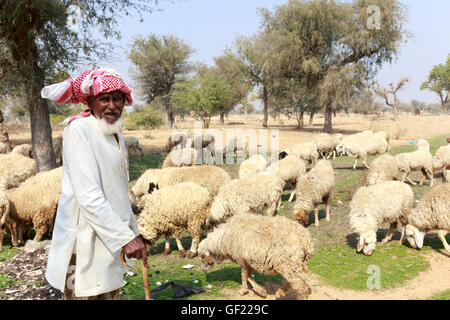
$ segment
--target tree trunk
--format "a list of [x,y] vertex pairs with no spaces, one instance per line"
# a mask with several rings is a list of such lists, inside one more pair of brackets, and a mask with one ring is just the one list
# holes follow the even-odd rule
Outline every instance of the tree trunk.
[[332,120],[333,112],[331,104],[328,104],[325,109],[325,116],[324,127],[323,131],[326,133],[332,133]]
[[4,149],[1,151],[0,152],[3,152],[8,153],[12,151],[12,147],[10,142],[8,132],[7,132],[4,124],[4,120],[3,115],[1,110],[0,112],[0,144],[5,147],[1,149]]
[[313,124],[313,120],[315,112],[311,112],[310,114],[309,121],[309,126],[312,126]]
[[263,121],[263,127],[266,128],[267,128],[268,124],[268,91],[266,85],[264,85],[263,88],[263,101],[264,107],[263,112],[264,116]]
[[303,111],[299,113],[301,114],[297,117],[297,129],[302,129],[304,126],[304,112]]
[[175,121],[174,119],[174,115],[173,111],[167,111],[168,121],[168,128],[172,129]]
[[52,144],[52,131],[49,117],[47,101],[40,96],[40,90],[44,87],[43,78],[39,75],[40,71],[37,66],[34,68],[36,73],[33,78],[36,82],[29,84],[27,91],[27,102],[29,107],[30,115],[33,159],[35,159],[38,172],[50,170],[57,167],[55,156]]
[[221,113],[220,116],[220,121],[221,125],[224,125],[224,118],[225,114],[223,113]]

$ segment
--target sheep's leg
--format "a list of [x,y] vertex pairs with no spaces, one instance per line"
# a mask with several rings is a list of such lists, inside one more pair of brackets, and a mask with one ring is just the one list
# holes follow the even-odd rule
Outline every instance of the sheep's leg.
[[407,179],[411,184],[415,186],[416,185],[418,184],[413,181],[408,177],[407,178]]
[[432,171],[428,170],[427,172],[428,178],[430,181],[430,186],[431,188],[434,184],[434,172],[431,170]]
[[422,171],[422,179],[420,181],[419,185],[422,186],[427,176],[427,171],[424,169],[420,170]]
[[314,209],[315,223],[314,223],[316,227],[319,227],[319,210],[317,206]]
[[403,244],[403,240],[405,232],[405,227],[402,227],[400,241],[399,239],[398,244],[401,244],[399,245]]
[[391,223],[387,234],[384,239],[380,242],[380,245],[383,245],[387,243],[387,242],[391,240],[394,234],[396,229],[397,229],[397,222],[393,222],[395,223]]
[[362,161],[363,165],[368,169],[370,169],[370,168],[367,163],[366,160],[366,158],[363,158]]
[[357,169],[356,168],[357,163],[358,159],[359,158],[355,158],[354,165],[353,166],[353,170]]
[[175,232],[174,236],[176,240],[176,242],[179,252],[179,256],[180,258],[184,258],[185,256],[185,250],[181,242],[180,238],[181,234],[181,230],[179,230]]
[[170,235],[166,235],[165,238],[166,239],[165,244],[165,248],[163,252],[163,255],[168,255],[170,252]]
[[0,253],[2,250],[2,242],[4,237],[4,233],[2,228],[0,226]]
[[197,250],[200,238],[200,235],[196,235],[194,236],[193,237],[192,242],[189,255],[188,258],[190,259],[194,258],[197,254]]
[[285,282],[282,287],[281,287],[276,291],[275,295],[277,299],[284,298],[289,290],[290,290],[292,286],[291,285],[288,281],[285,281]]
[[[308,267],[306,262],[304,262],[303,265],[298,266],[295,270],[280,270],[280,273],[290,285],[296,291],[298,295],[298,299],[307,299],[310,293],[310,289],[308,285],[304,279],[306,274],[308,274]],[[287,284],[282,286],[287,288]],[[276,294],[278,294],[278,290]],[[287,293],[287,291],[284,292]]]
[[241,288],[239,292],[240,295],[245,295],[249,293],[248,284],[247,282],[249,277],[248,278],[249,273],[248,266],[245,262],[241,267],[241,275],[242,281]]
[[325,197],[324,200],[326,204],[326,219],[325,219],[328,223],[330,220],[330,215],[331,203],[333,196],[334,192],[333,188]]
[[267,209],[267,213],[269,216],[273,216],[277,215],[278,211],[278,209],[281,205],[281,193],[280,196],[278,200],[270,205],[271,206]]
[[439,230],[438,234],[438,238],[440,239],[444,246],[445,250],[449,253],[450,253],[450,247],[446,240],[445,236],[446,236],[448,232],[445,230]]
[[336,152],[337,151],[333,150],[333,161],[336,157]]
[[[267,290],[255,282],[251,276],[247,278],[249,279],[248,280],[252,286],[253,290],[260,296],[264,298],[268,297],[267,296]],[[253,270],[251,267],[248,267],[248,275],[252,275],[251,274]]]
[[47,230],[46,226],[38,226],[36,227],[35,228],[36,234],[33,240],[33,241],[37,242],[41,241],[42,238],[45,234]]
[[293,202],[293,201],[295,194],[295,189],[293,190],[292,191],[289,198],[288,202]]
[[17,223],[15,222],[13,222],[8,226],[10,231],[11,237],[11,241],[13,246],[16,247],[19,245],[17,229]]

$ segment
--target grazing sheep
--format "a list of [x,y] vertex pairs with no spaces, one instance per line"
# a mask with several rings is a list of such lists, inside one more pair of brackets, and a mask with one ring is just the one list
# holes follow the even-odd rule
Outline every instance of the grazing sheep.
[[7,154],[0,154],[0,190],[5,190],[16,187],[28,178],[36,174],[36,161],[28,157],[24,156],[20,154],[14,154],[11,153]]
[[301,177],[306,174],[306,166],[305,162],[301,159],[294,155],[288,155],[277,162],[270,165],[265,171],[269,173],[275,174],[281,178],[286,184],[290,184],[292,191],[288,202],[292,202],[295,195],[295,190],[298,182]]
[[29,185],[46,186],[54,188],[59,194],[61,192],[62,176],[62,166],[48,171],[44,171],[40,172],[24,181],[20,186],[25,185]]
[[257,154],[251,156],[246,160],[240,164],[239,171],[239,178],[244,178],[252,174],[256,174],[262,171],[267,167],[268,163],[267,159],[262,155]]
[[[357,252],[363,251],[364,255],[371,255],[375,249],[376,245],[376,232],[384,223],[389,223],[390,227],[386,237],[382,240],[381,244],[387,243],[392,237],[398,225],[405,226],[407,221],[407,217],[414,203],[414,194],[410,186],[398,181],[387,181],[366,187],[360,187],[355,193],[350,203],[350,225],[353,231],[359,234],[359,239],[357,245]],[[403,229],[400,243],[403,240]]]
[[[5,191],[10,203],[10,217],[13,222],[26,226],[31,224],[36,232],[34,241],[40,241],[47,231],[53,227],[55,217],[59,198],[59,194],[54,188],[46,186],[25,185]],[[19,232],[18,238],[20,242],[24,242],[22,236]]]
[[185,148],[188,144],[189,138],[189,134],[186,132],[175,132],[170,135],[164,149],[168,152],[171,152],[176,146],[180,146],[181,148]]
[[318,137],[312,141],[317,147],[317,152],[325,159],[329,159],[332,155],[334,160],[336,156],[336,152],[335,150],[338,145],[343,137],[341,134],[331,135],[325,134]]
[[399,171],[403,173],[402,182],[404,182],[406,178],[412,185],[417,185],[408,176],[411,171],[421,171],[423,176],[420,182],[421,186],[426,178],[430,179],[430,186],[434,186],[434,176],[433,161],[433,157],[429,151],[429,145],[424,139],[420,139],[416,145],[417,150],[411,152],[405,153],[401,153],[395,156],[399,169]]
[[433,233],[437,232],[439,238],[442,242],[446,251],[450,254],[450,247],[444,237],[450,232],[450,183],[445,183],[429,190],[423,197],[414,209],[412,209],[408,217],[408,223],[405,228],[405,234],[410,245],[414,248],[421,248],[423,245],[424,235],[427,233]]
[[249,292],[247,281],[252,285],[254,292],[263,297],[267,296],[266,290],[255,282],[250,275],[254,270],[263,274],[281,274],[286,281],[281,288],[276,291],[276,298],[283,298],[292,287],[297,293],[299,299],[307,299],[310,290],[306,281],[308,277],[308,263],[314,252],[313,240],[308,230],[291,220],[280,216],[273,217],[255,216],[251,214],[241,213],[229,219],[226,223],[222,224],[199,243],[199,252],[204,272],[209,272],[212,266],[221,262],[226,259],[233,261],[241,266],[242,284],[239,292],[242,296]]
[[32,145],[30,144],[23,144],[15,146],[11,152],[13,154],[20,154],[30,158],[33,158],[32,149]]
[[131,189],[130,192],[133,198],[137,201],[144,195],[152,192],[154,188],[155,188],[159,185],[158,181],[160,177],[177,168],[173,167],[170,167],[162,169],[148,169],[138,178],[136,182]]
[[128,155],[129,154],[131,154],[131,151],[140,151],[142,155],[143,156],[144,156],[144,152],[143,151],[140,147],[138,138],[137,138],[133,136],[126,136],[122,137],[124,138],[125,145],[127,148]]
[[162,168],[172,167],[191,166],[196,164],[197,154],[198,154],[195,148],[184,148],[182,149],[175,149],[170,152],[166,157],[162,165]]
[[436,152],[433,158],[433,168],[435,174],[437,171],[450,169],[450,145],[445,145],[447,146],[441,146]]
[[[2,251],[2,244],[4,235],[3,233],[3,229],[9,218],[10,210],[10,206],[9,201],[6,194],[3,190],[0,190],[0,251]],[[16,244],[14,240],[12,244]]]
[[210,133],[204,133],[201,135],[195,136],[190,146],[193,148],[197,146],[203,149],[204,148],[210,147],[211,150],[215,150],[214,149],[215,136]]
[[380,155],[385,153],[388,151],[389,147],[387,140],[380,136],[372,134],[371,136],[367,137],[363,137],[359,139],[355,139],[347,141],[342,140],[341,144],[337,148],[340,150],[345,150],[345,153],[350,156],[355,158],[353,169],[355,171],[358,159],[361,159],[364,166],[369,169],[370,168],[367,163],[367,156],[379,154]]
[[281,178],[275,175],[265,174],[254,174],[245,178],[233,180],[227,184],[221,187],[212,204],[209,217],[207,222],[208,226],[213,226],[221,223],[238,212],[261,213],[267,208],[267,215],[276,215],[281,201],[281,194],[285,183]]
[[335,180],[333,168],[331,162],[327,160],[320,160],[312,169],[298,180],[295,192],[296,200],[293,213],[294,218],[302,225],[306,224],[308,221],[309,212],[314,208],[315,222],[315,226],[319,227],[318,206],[321,202],[326,202],[326,222],[330,221],[330,206],[334,191]]
[[370,168],[365,178],[365,182],[366,186],[373,185],[382,182],[396,179],[396,177],[399,171],[397,162],[395,157],[389,154],[385,154],[378,157],[371,162]]
[[187,228],[192,237],[192,244],[190,250],[189,258],[193,258],[196,254],[198,245],[203,227],[208,214],[208,209],[211,198],[207,189],[191,182],[184,182],[182,183],[165,187],[155,191],[151,194],[145,195],[143,200],[144,208],[137,220],[140,233],[148,249],[150,249],[161,236],[166,236],[166,246],[164,253],[168,254],[171,249],[167,246],[170,235],[175,235],[180,257],[185,257],[185,251],[180,240],[182,228]]
[[309,164],[315,165],[319,155],[316,144],[312,142],[306,142],[308,143],[297,144],[288,148],[284,150],[283,149],[279,156],[280,161],[284,157],[282,156],[291,155],[295,155],[302,159]]

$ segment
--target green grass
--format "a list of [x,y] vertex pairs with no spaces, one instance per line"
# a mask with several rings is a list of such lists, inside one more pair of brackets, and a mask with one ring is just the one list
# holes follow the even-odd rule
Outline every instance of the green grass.
[[450,290],[446,290],[446,291],[434,295],[428,299],[426,300],[450,300]]
[[10,247],[12,246],[8,244],[5,245],[4,243],[3,247],[3,251],[0,252],[0,263],[4,261],[8,260],[14,257],[19,251],[18,249]]
[[2,290],[10,287],[18,283],[18,281],[13,278],[9,277],[9,276],[4,274],[0,274],[0,290]]

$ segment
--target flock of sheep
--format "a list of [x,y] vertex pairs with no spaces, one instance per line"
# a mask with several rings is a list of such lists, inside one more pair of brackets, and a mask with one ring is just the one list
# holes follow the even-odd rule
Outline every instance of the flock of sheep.
[[[140,232],[148,249],[164,236],[166,240],[164,255],[170,254],[169,238],[175,237],[180,257],[187,255],[181,241],[181,233],[185,228],[192,237],[189,258],[199,255],[205,273],[214,265],[228,259],[240,265],[242,273],[241,295],[248,294],[248,281],[256,293],[265,298],[268,293],[251,278],[252,270],[265,274],[281,274],[287,282],[275,293],[277,298],[284,297],[292,287],[303,300],[311,293],[308,284],[308,263],[314,252],[313,238],[305,227],[310,213],[314,210],[315,226],[319,227],[318,204],[326,204],[326,221],[330,221],[330,214],[335,184],[335,174],[330,158],[342,155],[355,157],[354,170],[359,158],[368,170],[364,185],[355,192],[349,206],[350,226],[358,235],[357,251],[370,256],[375,249],[377,229],[388,223],[390,228],[382,243],[389,242],[398,226],[402,231],[402,241],[405,235],[412,248],[421,248],[425,233],[436,232],[450,254],[450,248],[444,237],[450,230],[450,183],[444,183],[433,188],[414,206],[414,193],[405,180],[416,184],[407,177],[411,171],[421,171],[423,175],[420,185],[427,177],[433,187],[435,173],[442,171],[443,181],[450,180],[450,144],[440,148],[434,156],[430,153],[428,142],[422,139],[417,141],[415,151],[392,156],[386,153],[390,150],[389,135],[384,132],[366,131],[348,136],[322,134],[311,142],[294,145],[280,152],[278,159],[270,160],[259,154],[251,156],[239,166],[239,178],[234,179],[221,167],[213,165],[193,165],[199,153],[193,146],[198,146],[214,155],[214,135],[204,134],[197,143],[182,134],[171,135],[165,148],[169,153],[160,169],[149,169],[143,173],[129,191],[131,205],[136,216]],[[34,161],[28,153],[15,151],[8,154],[0,154],[0,240],[3,240],[3,231],[10,234],[14,247],[23,242],[23,234],[32,228],[37,232],[34,240],[38,241],[52,229],[59,197],[62,172],[61,167],[37,174]],[[281,195],[287,184],[291,187],[290,202],[295,201],[292,213],[294,220],[278,215],[281,204]],[[226,142],[235,153],[248,150],[248,145],[234,140]],[[380,155],[368,167],[367,160],[368,155]],[[200,242],[202,231],[206,231],[207,237]],[[138,147],[138,140],[130,143]]]

